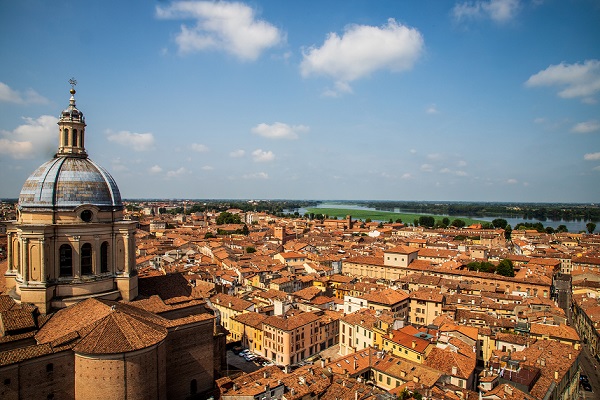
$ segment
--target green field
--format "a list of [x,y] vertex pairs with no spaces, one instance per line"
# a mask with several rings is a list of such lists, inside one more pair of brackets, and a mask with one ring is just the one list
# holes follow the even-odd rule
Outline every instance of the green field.
[[353,220],[363,220],[370,219],[373,221],[382,221],[387,222],[391,219],[395,221],[400,218],[405,224],[412,223],[421,216],[431,216],[435,218],[436,222],[441,220],[446,217],[450,219],[451,223],[455,219],[460,219],[465,222],[467,226],[476,223],[485,223],[486,221],[467,218],[458,218],[449,216],[437,215],[410,214],[408,213],[399,213],[383,211],[369,210],[343,209],[339,208],[306,208],[307,212],[310,213],[326,215],[329,217],[345,218],[347,215],[351,215]]

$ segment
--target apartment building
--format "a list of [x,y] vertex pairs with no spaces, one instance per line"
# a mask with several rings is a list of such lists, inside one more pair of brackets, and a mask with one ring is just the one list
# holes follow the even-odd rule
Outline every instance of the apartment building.
[[264,356],[279,365],[288,365],[297,363],[318,352],[320,347],[320,343],[318,343],[319,331],[319,323],[320,319],[318,313],[308,312],[301,312],[299,313],[289,313],[283,316],[279,316],[275,315],[267,317],[263,322],[263,338]]
[[445,296],[439,292],[439,289],[421,289],[410,293],[409,321],[414,325],[425,326],[432,324],[435,318],[442,314],[442,308],[445,304]]

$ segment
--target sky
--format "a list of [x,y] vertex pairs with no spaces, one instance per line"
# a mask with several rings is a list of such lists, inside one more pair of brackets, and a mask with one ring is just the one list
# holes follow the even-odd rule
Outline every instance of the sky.
[[596,0],[411,0],[205,1],[70,1],[23,0],[0,2],[0,198],[16,198],[28,176],[40,165],[52,158],[58,147],[58,115],[69,105],[69,79],[76,78],[76,104],[86,117],[86,149],[91,159],[111,172],[124,198],[383,200],[599,203],[600,195],[600,3]]

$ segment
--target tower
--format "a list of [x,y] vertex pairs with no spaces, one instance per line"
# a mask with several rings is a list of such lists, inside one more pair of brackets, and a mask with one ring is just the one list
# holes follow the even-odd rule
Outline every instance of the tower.
[[76,106],[74,87],[77,81],[70,80],[71,85],[69,105],[60,115],[58,123],[59,142],[58,151],[54,158],[38,167],[25,182],[20,193],[17,209],[17,219],[8,223],[8,267],[5,275],[7,288],[17,301],[35,304],[44,315],[52,309],[61,308],[90,297],[114,300],[121,298],[129,301],[137,296],[137,275],[135,267],[135,236],[136,222],[123,220],[123,205],[118,187],[110,174],[103,168],[88,158],[85,148],[85,119],[83,114]]

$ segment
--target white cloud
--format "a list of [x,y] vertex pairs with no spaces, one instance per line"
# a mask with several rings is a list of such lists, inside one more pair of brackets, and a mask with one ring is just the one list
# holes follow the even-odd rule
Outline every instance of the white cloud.
[[457,164],[459,167],[463,167],[467,166],[467,162],[463,160],[459,160]]
[[599,122],[595,120],[589,120],[591,121],[582,122],[575,125],[571,130],[572,132],[579,133],[589,133],[600,130],[600,122]]
[[208,152],[209,150],[209,149],[206,145],[202,144],[192,143],[191,148],[193,151],[201,153]]
[[55,153],[58,146],[58,129],[56,125],[59,120],[55,117],[47,115],[43,115],[36,119],[30,118],[22,118],[26,122],[12,131],[0,131],[0,154],[6,154],[15,159],[21,159],[33,157],[38,154],[49,153],[52,148]]
[[518,182],[518,180],[513,178],[509,178],[511,179],[507,179],[506,182],[508,184],[517,184]]
[[593,161],[600,160],[600,152],[595,152],[597,153],[588,153],[584,155],[584,160]]
[[581,64],[567,64],[563,62],[556,65],[552,65],[545,69],[531,76],[524,84],[529,87],[542,86],[557,86],[562,89],[557,94],[563,98],[582,98],[583,102],[592,103],[596,101],[591,97],[600,90],[600,60],[592,59],[594,60],[586,60]]
[[48,103],[48,100],[36,92],[32,89],[28,89],[24,92],[20,92],[12,89],[9,86],[2,82],[0,82],[0,102],[5,102],[19,104],[44,104]]
[[147,151],[153,149],[154,145],[154,137],[152,133],[134,133],[127,131],[122,131],[115,133],[109,131],[107,137],[109,141],[117,143],[124,146],[132,148],[135,151]]
[[416,154],[417,152],[417,150],[415,149],[411,149],[408,151],[412,154]]
[[253,158],[255,162],[268,162],[274,160],[275,156],[273,152],[271,151],[264,151],[261,149],[256,149],[252,154]]
[[406,179],[411,179],[413,178],[411,174],[409,173],[404,173],[401,177],[401,179],[408,180]]
[[328,90],[328,96],[351,91],[349,82],[365,77],[378,70],[387,70],[398,72],[411,69],[423,52],[424,46],[424,40],[420,32],[414,28],[410,28],[398,23],[393,19],[389,19],[387,24],[380,27],[364,25],[351,25],[347,27],[341,37],[334,33],[330,33],[321,47],[311,47],[303,52],[303,60],[300,66],[302,76],[323,75],[328,76],[336,81],[335,88]]
[[169,178],[176,178],[190,173],[191,172],[184,167],[180,167],[179,169],[175,170],[168,171],[166,175],[168,179]]
[[245,155],[245,151],[241,149],[237,149],[239,150],[235,150],[229,153],[229,156],[233,158],[240,158],[244,156]]
[[156,174],[161,172],[164,170],[158,165],[153,165],[149,170],[150,173]]
[[242,178],[245,179],[268,179],[269,177],[267,173],[263,172],[257,172],[259,173],[247,174],[243,175]]
[[178,1],[163,7],[157,5],[156,12],[157,17],[163,19],[194,19],[196,24],[189,26],[182,24],[180,33],[175,37],[180,53],[189,53],[212,49],[221,50],[230,53],[242,60],[256,60],[263,51],[280,43],[285,39],[285,35],[277,28],[268,22],[257,19],[254,10],[245,4],[236,2]]
[[453,17],[458,21],[474,19],[491,19],[496,22],[503,23],[513,19],[517,14],[521,6],[520,1],[518,0],[489,0],[487,1],[480,0],[465,2],[456,4],[452,10]]
[[302,125],[291,126],[284,123],[276,122],[271,125],[266,124],[262,123],[253,128],[252,127],[252,132],[258,135],[266,138],[275,139],[298,139],[298,133],[305,132],[309,131],[309,127]]
[[439,112],[435,104],[432,104],[426,108],[426,113],[429,114],[437,114]]
[[214,167],[207,165],[200,168],[204,171],[210,171],[214,170]]
[[422,171],[427,172],[432,172],[433,170],[433,166],[430,164],[422,164],[420,168]]

